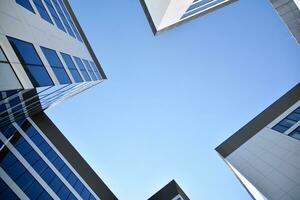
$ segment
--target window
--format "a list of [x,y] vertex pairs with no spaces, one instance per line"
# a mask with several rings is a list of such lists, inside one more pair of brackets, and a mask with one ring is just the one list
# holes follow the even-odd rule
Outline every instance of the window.
[[34,178],[21,163],[9,150],[1,160],[0,162],[0,166],[8,175],[20,188],[30,199],[35,199],[39,197],[39,195],[41,195],[45,196],[45,199],[51,199],[51,198],[48,193],[44,194],[44,190],[40,184]]
[[48,22],[52,24],[53,24],[53,23],[44,5],[41,0],[33,0],[34,3],[41,17]]
[[[3,91],[7,91],[12,89],[21,88],[22,88],[20,83],[16,76],[16,75],[13,70],[11,65],[8,61],[1,47],[0,48],[0,90]],[[1,97],[0,99],[2,99]],[[1,114],[1,110],[0,112]]]
[[82,42],[82,39],[78,31],[73,22],[71,17],[64,4],[62,1],[63,0],[58,0],[61,6],[61,7],[63,10],[69,22],[69,23],[71,26],[78,40]]
[[100,81],[102,79],[100,74],[94,62],[90,61],[90,63],[93,69],[95,74]]
[[97,80],[97,79],[92,68],[90,64],[87,60],[83,59],[83,61],[89,73],[93,80]]
[[8,37],[8,39],[14,50],[16,54],[19,59],[32,83],[35,87],[40,87],[45,86],[54,85],[49,75],[39,57],[33,45],[27,42],[22,41],[14,38]]
[[66,18],[57,1],[58,0],[52,0],[53,3],[59,15],[62,20],[62,21],[66,28],[68,32],[71,36],[75,38],[75,36]]
[[57,53],[53,50],[43,47],[41,47],[42,50],[46,58],[54,72],[58,80],[61,84],[66,84],[71,83],[71,82],[60,60],[57,55]]
[[0,177],[0,199],[18,200],[19,199],[16,195],[7,185]]
[[50,0],[44,0],[44,2],[45,2],[48,9],[56,24],[58,28],[65,32],[66,32],[66,31],[58,15],[55,10],[55,9],[52,4]]
[[77,82],[81,82],[83,81],[73,61],[70,55],[63,53],[61,53],[62,56],[64,60],[72,75],[76,83]]
[[186,18],[198,13],[205,11],[221,4],[225,3],[227,1],[221,0],[202,0],[204,1],[200,1],[190,6],[190,7],[186,12],[181,18],[182,19]]
[[[32,125],[26,119],[26,123],[24,123],[21,127],[28,136],[43,153],[54,166],[69,183],[78,193],[82,197],[88,195],[92,196],[85,186],[83,184],[79,179],[71,170],[67,165],[59,156],[50,146],[46,141]],[[65,189],[63,189],[59,190],[58,186],[63,184],[58,180],[53,177],[57,176],[53,173],[53,171],[48,168],[43,172],[42,176],[45,181],[45,182],[50,183],[51,188],[59,194],[61,198],[65,196]],[[74,196],[71,192],[69,197],[72,199],[76,199],[72,197]],[[56,188],[52,188],[52,186],[54,187]]]
[[288,135],[296,139],[300,140],[300,126],[297,128]]
[[214,1],[212,0],[203,0],[201,1],[200,1],[191,5],[188,9],[187,12],[188,12],[194,9],[204,5],[208,3]]
[[31,5],[29,0],[16,0],[16,3],[20,5],[33,13],[34,13],[34,11]]
[[[21,136],[18,140],[14,145],[15,147],[19,152],[40,176],[60,198],[61,199],[67,199],[70,193],[70,191],[63,183],[53,171],[46,163],[30,145],[25,139]],[[40,169],[40,166],[42,166],[43,170]],[[40,194],[35,191],[34,193]],[[42,192],[43,191],[38,191],[38,192]],[[37,165],[35,164],[40,163]]]
[[300,107],[299,107],[291,113],[277,124],[272,128],[272,129],[277,131],[283,133],[286,131],[299,121],[300,121]]
[[91,80],[90,76],[89,76],[87,71],[82,62],[80,58],[76,57],[74,57],[75,61],[77,64],[77,65],[81,72],[86,82],[87,81],[91,81]]

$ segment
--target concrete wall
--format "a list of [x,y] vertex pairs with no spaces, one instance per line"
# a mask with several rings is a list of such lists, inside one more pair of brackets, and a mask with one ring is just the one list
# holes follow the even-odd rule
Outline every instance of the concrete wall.
[[[299,101],[281,115],[240,147],[228,156],[225,160],[231,165],[257,189],[261,193],[267,198],[273,200],[296,200],[300,199],[300,141],[278,132],[270,129],[296,108],[300,105],[300,101]],[[289,129],[286,134],[288,134],[300,125],[300,122],[299,122]]]

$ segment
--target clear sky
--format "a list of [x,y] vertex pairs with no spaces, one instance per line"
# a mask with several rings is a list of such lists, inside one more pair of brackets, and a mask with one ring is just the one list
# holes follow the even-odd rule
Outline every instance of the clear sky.
[[108,77],[108,80],[48,111],[49,116],[105,182],[120,200],[145,200],[174,178],[192,200],[250,200],[249,195],[215,151],[214,148],[235,132],[300,81],[300,49],[267,0],[241,0],[215,12],[187,23],[158,36],[154,37],[138,0],[124,0],[120,1],[102,0],[77,1],[71,0],[71,4]]

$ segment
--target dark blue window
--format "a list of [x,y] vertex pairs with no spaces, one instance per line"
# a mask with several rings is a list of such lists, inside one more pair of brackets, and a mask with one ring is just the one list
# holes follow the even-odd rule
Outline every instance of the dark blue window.
[[84,186],[80,180],[78,179],[74,186],[74,188],[80,195],[82,191],[84,187]]
[[53,3],[59,15],[62,20],[62,21],[66,28],[68,32],[71,36],[75,38],[75,36],[69,24],[68,23],[67,19],[66,18],[63,13],[63,12],[60,7],[57,1],[58,0],[52,0]]
[[191,11],[192,10],[201,6],[205,5],[205,4],[210,2],[214,0],[201,0],[203,1],[199,1],[198,3],[193,4],[188,8],[187,12]]
[[62,185],[62,186],[57,193],[57,194],[60,198],[61,199],[68,199],[68,197],[70,194],[70,190],[64,185]]
[[[26,195],[31,199],[36,199],[39,195],[43,193],[44,189],[42,187],[34,178],[14,155],[9,151],[0,161],[0,165],[4,171],[8,174],[10,178],[14,180],[15,182]],[[52,198],[48,194],[44,194],[46,198],[44,199],[50,199]]]
[[53,83],[49,75],[39,57],[33,45],[29,43],[16,39],[9,37],[8,38],[8,39],[14,50],[25,70],[28,76],[32,82],[35,87],[37,87],[53,85]]
[[61,53],[62,56],[72,75],[76,83],[77,82],[81,82],[83,81],[73,61],[70,55],[63,53]]
[[[43,179],[57,194],[60,198],[61,199],[66,199],[69,195],[70,191],[47,165],[38,154],[23,137],[20,137],[16,143],[14,145],[15,147],[19,152],[33,168]],[[29,181],[29,177],[22,177],[24,178],[20,180],[19,186],[21,184],[25,184]],[[71,172],[67,170],[63,168],[61,171],[62,174]],[[33,192],[38,194],[42,192],[42,188],[35,188],[40,190]],[[60,192],[60,188],[65,188],[61,191]],[[41,167],[45,169],[41,170]],[[36,164],[39,162],[38,166]]]
[[30,0],[16,0],[16,4],[17,3],[25,8],[30,11],[34,13],[34,11],[29,1]]
[[102,79],[100,74],[94,62],[90,61],[90,63],[93,69],[95,74],[100,81]]
[[60,171],[61,168],[65,165],[63,161],[60,157],[58,157],[54,160],[53,164],[56,168],[57,169]]
[[89,199],[90,195],[91,195],[89,191],[85,188],[84,187],[83,191],[82,191],[80,196],[84,199]]
[[77,65],[81,72],[81,73],[83,76],[86,82],[87,81],[91,81],[91,80],[90,76],[89,76],[87,71],[82,62],[80,58],[74,56],[75,61]]
[[[88,199],[92,197],[90,193],[80,180],[78,178],[50,146],[42,137],[34,127],[27,121],[23,124],[22,128],[30,138],[38,147],[44,154],[48,159],[61,174],[78,193],[83,197],[88,197],[83,199]],[[62,182],[54,173],[49,167],[45,169],[45,164],[41,164],[37,160],[34,165],[34,169],[38,172],[43,171],[41,176],[57,194],[61,198],[76,199],[74,195],[69,191],[69,194],[66,190],[65,186]]]
[[296,109],[286,117],[273,127],[272,129],[277,131],[283,133],[286,131],[299,121],[300,121],[300,107],[299,107]]
[[296,139],[300,140],[300,126],[297,128],[288,135]]
[[19,199],[15,193],[10,189],[4,181],[0,178],[0,199],[7,200],[5,199],[10,200],[17,200]]
[[9,138],[16,133],[17,133],[17,131],[13,125],[11,124],[9,125],[5,128],[6,129],[1,130],[2,134],[7,138]]
[[53,23],[44,5],[41,0],[33,0],[34,3],[41,17],[48,22],[52,24],[53,24]]
[[96,77],[92,68],[90,64],[87,60],[83,59],[83,61],[89,73],[93,80],[97,80],[97,77]]
[[41,47],[42,50],[47,60],[54,72],[56,76],[60,83],[61,84],[66,84],[71,83],[71,82],[59,58],[54,50],[43,47]]
[[45,2],[48,9],[56,24],[58,28],[65,32],[66,32],[66,31],[58,15],[55,10],[55,9],[52,4],[50,0],[44,0],[44,2]]
[[185,14],[181,17],[181,19],[189,17],[200,12],[206,10],[204,9],[209,9],[218,4],[226,2],[223,0],[214,0],[216,1],[210,0],[204,0],[202,1],[201,1],[192,5],[191,8],[189,8]]
[[77,39],[82,42],[82,39],[78,31],[73,22],[71,17],[64,4],[62,1],[63,0],[58,0],[68,20],[70,25],[71,25],[71,26],[73,30],[76,35]]

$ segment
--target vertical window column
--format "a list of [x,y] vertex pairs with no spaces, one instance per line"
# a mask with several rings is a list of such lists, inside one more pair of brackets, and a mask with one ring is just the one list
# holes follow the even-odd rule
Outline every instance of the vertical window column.
[[16,3],[20,5],[28,10],[33,13],[35,13],[31,5],[29,0],[16,0]]
[[34,87],[38,87],[54,85],[45,67],[39,57],[33,45],[30,43],[23,41],[11,37],[7,37],[16,54],[24,68]]
[[65,70],[63,65],[57,55],[56,51],[43,47],[41,47],[42,50],[47,60],[54,72],[56,76],[60,83],[61,84],[70,84],[71,82],[71,81],[68,76]]
[[58,28],[65,32],[66,32],[66,31],[57,13],[50,0],[44,0],[45,3],[48,9],[56,24]]

